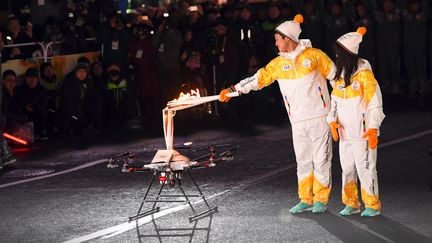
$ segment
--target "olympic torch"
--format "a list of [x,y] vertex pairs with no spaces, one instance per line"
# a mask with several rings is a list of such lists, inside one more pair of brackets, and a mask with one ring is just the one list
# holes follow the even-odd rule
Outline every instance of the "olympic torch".
[[[201,97],[198,89],[197,89],[185,94],[183,93],[180,94],[179,98],[168,102],[166,108],[162,109],[163,123],[164,133],[166,146],[167,150],[172,150],[173,148],[174,121],[173,121],[176,111],[181,110],[188,109],[192,107],[197,106],[209,102],[215,101],[219,99],[219,95]],[[226,95],[231,98],[240,96],[238,92],[227,93]]]

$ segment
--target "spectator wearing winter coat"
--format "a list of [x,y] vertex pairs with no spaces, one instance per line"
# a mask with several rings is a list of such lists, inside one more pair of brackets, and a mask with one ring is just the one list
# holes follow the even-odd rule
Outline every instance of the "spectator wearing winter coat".
[[138,101],[138,94],[135,82],[130,79],[122,72],[120,64],[112,63],[107,66],[106,71],[107,74],[104,88],[102,93],[103,101],[103,119],[109,127],[125,124],[130,119],[137,115]]
[[116,62],[121,64],[122,68],[126,68],[129,62],[128,55],[130,46],[131,38],[131,33],[130,29],[126,26],[125,21],[121,16],[114,15],[110,17],[108,22],[102,22],[99,29],[99,38],[103,45],[103,54],[102,61],[105,66],[111,63]]
[[135,71],[135,80],[138,90],[141,114],[142,118],[146,119],[155,116],[160,116],[161,100],[160,102],[161,93],[159,83],[159,78],[157,69],[156,58],[158,51],[152,44],[152,36],[150,32],[150,26],[141,23],[137,28],[136,34],[133,39],[130,48],[129,54],[131,59],[131,63]]
[[318,11],[316,3],[312,0],[306,0],[301,4],[302,10],[302,14],[304,18],[304,21],[302,25],[302,30],[301,37],[305,39],[310,39],[314,47],[319,48],[323,48],[323,40],[324,36],[323,27],[323,19]]
[[278,51],[274,44],[275,43],[274,34],[274,30],[279,24],[283,22],[283,19],[281,18],[280,7],[279,5],[274,3],[275,4],[270,5],[267,12],[267,18],[262,24],[262,28],[264,32],[264,38],[263,47],[260,54],[262,62],[266,63],[273,59],[273,58],[277,56]]
[[372,69],[374,69],[376,61],[376,48],[375,39],[376,41],[375,34],[375,25],[371,11],[368,5],[362,2],[359,2],[354,5],[354,14],[351,21],[354,25],[355,29],[362,27],[367,27],[368,34],[364,36],[362,43],[360,46],[359,53],[358,55],[362,58],[368,60],[371,65]]
[[164,104],[178,95],[179,91],[180,64],[179,60],[180,50],[183,40],[181,33],[174,24],[174,22],[168,17],[163,20],[158,27],[158,29],[154,35],[152,42],[153,45],[158,51],[156,58],[159,66],[159,70],[160,85],[162,93],[162,102]]
[[45,91],[47,97],[48,121],[48,131],[53,133],[56,129],[56,118],[58,107],[58,99],[61,85],[61,81],[56,77],[54,67],[49,63],[42,63],[40,67],[41,78],[40,82]]
[[[0,128],[0,134],[3,134],[4,129],[5,117],[4,111],[3,108],[4,103],[2,102],[4,98],[4,93],[3,84],[4,84],[9,83],[7,84],[12,84],[12,91],[14,86],[16,75],[14,71],[10,70],[6,70],[3,74],[3,81],[4,83],[0,85],[0,107],[2,108],[0,112],[0,123],[1,121]],[[11,164],[16,162],[16,160],[7,142],[2,135],[1,137],[0,135],[0,169],[1,169],[6,165]],[[0,44],[0,49],[1,51],[2,47]]]
[[395,0],[384,0],[376,9],[373,14],[376,25],[377,64],[377,67],[381,89],[385,92],[393,92],[400,95],[404,94],[403,88],[405,88],[400,77],[400,71],[399,64],[401,60],[402,31],[401,16],[400,9],[396,7],[396,3]]
[[1,131],[9,131],[11,127],[15,124],[19,124],[25,122],[24,115],[13,105],[12,101],[16,93],[16,81],[17,77],[15,72],[9,69],[4,71],[3,75],[2,86],[2,98],[1,111],[2,115],[1,124]]
[[242,5],[240,8],[240,15],[238,21],[234,27],[235,37],[239,44],[240,49],[239,50],[240,63],[239,64],[239,72],[238,74],[240,78],[246,77],[248,75],[249,63],[249,58],[258,58],[258,50],[262,45],[264,41],[264,37],[263,32],[259,23],[255,20],[252,12],[252,8],[248,5]]
[[57,122],[59,131],[64,135],[68,135],[72,131],[78,134],[82,133],[85,128],[92,128],[100,115],[101,110],[102,100],[100,95],[91,79],[88,76],[89,67],[88,63],[82,62],[78,62],[76,67],[71,74],[66,77],[60,90],[59,101],[58,119]]
[[40,85],[38,72],[36,68],[29,68],[26,72],[24,78],[24,83],[20,86],[18,86],[13,101],[18,110],[25,116],[27,122],[34,122],[34,130],[35,138],[46,138],[47,134],[47,97],[44,88]]
[[330,56],[334,56],[333,45],[337,38],[348,32],[351,28],[351,24],[349,19],[347,16],[347,12],[349,8],[347,6],[348,2],[343,4],[341,0],[330,0],[327,5],[324,5],[323,0],[320,4],[320,10],[324,17],[324,51]]
[[407,71],[408,87],[408,98],[418,98],[420,93],[420,87],[426,82],[427,68],[427,46],[427,32],[428,28],[427,7],[427,2],[418,0],[407,0],[407,6],[402,11],[403,36],[402,38],[405,67]]

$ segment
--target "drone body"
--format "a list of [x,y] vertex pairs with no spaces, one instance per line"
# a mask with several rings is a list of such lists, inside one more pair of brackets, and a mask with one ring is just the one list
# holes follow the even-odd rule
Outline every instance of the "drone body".
[[[164,135],[166,149],[158,150],[150,163],[145,164],[141,167],[130,167],[129,163],[125,162],[122,169],[123,172],[139,172],[152,171],[153,175],[142,202],[135,216],[129,217],[129,221],[137,219],[155,213],[159,211],[159,207],[155,207],[157,203],[168,202],[187,202],[195,215],[189,217],[189,221],[193,221],[207,214],[217,212],[217,207],[210,207],[203,194],[191,174],[191,170],[195,168],[206,168],[215,166],[216,162],[223,161],[232,160],[233,156],[231,152],[239,148],[237,146],[231,147],[219,154],[216,154],[215,149],[217,145],[205,147],[206,148],[193,151],[200,151],[205,149],[209,150],[208,154],[193,160],[183,155],[174,149],[173,143],[174,137],[174,117],[177,110],[181,110],[212,101],[217,100],[219,96],[212,96],[208,97],[190,97],[186,99],[172,101],[168,103],[166,108],[162,110]],[[183,172],[186,172],[199,194],[194,195],[187,194],[182,186]],[[198,214],[190,200],[191,197],[201,197],[208,209]],[[151,200],[147,199],[150,190],[157,175],[159,175],[159,182],[161,185],[158,193],[155,199]],[[169,185],[173,187],[177,185],[181,192],[181,195],[171,195],[161,194],[165,185]],[[143,205],[148,202],[153,203],[152,208],[145,212],[141,212]],[[172,198],[185,198],[181,201],[177,200],[166,200],[165,197]],[[190,155],[192,143],[185,144],[189,150]],[[124,153],[120,156],[127,155],[131,158],[131,153]],[[234,97],[240,95],[237,93],[231,93]]]

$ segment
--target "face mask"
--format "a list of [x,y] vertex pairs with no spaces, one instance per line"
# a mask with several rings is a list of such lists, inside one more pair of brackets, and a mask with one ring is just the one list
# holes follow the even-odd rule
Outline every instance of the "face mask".
[[115,77],[119,76],[120,72],[119,70],[111,70],[108,72],[111,77]]

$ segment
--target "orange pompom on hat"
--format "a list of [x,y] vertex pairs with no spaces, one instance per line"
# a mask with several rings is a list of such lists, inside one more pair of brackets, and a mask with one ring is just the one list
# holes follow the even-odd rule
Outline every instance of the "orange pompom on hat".
[[362,41],[363,36],[367,31],[366,27],[359,27],[356,32],[350,32],[338,38],[336,42],[343,47],[348,51],[353,54],[358,54],[359,46]]
[[294,41],[299,42],[299,38],[298,38],[301,32],[300,24],[303,23],[303,17],[301,14],[297,14],[294,18],[293,20],[284,22],[277,27],[276,27],[275,31],[286,37],[287,37]]

